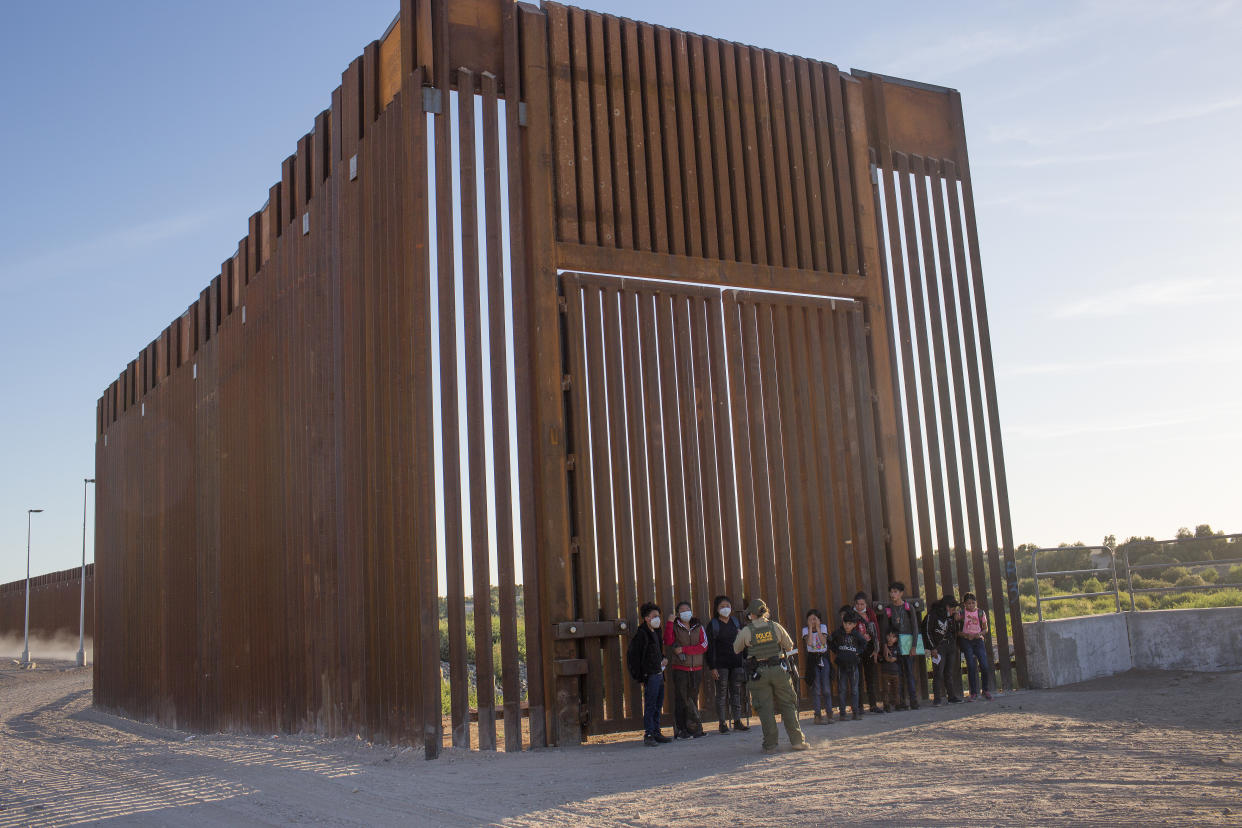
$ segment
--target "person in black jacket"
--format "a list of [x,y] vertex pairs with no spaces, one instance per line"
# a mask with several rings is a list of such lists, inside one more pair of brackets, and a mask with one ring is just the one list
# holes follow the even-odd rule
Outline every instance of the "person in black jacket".
[[734,730],[745,731],[750,728],[741,721],[748,673],[745,654],[734,653],[733,643],[742,626],[740,620],[732,614],[731,599],[724,594],[714,598],[712,619],[707,625],[708,648],[706,654],[706,665],[715,682],[719,732],[723,734],[729,733],[728,722],[731,713]]
[[647,602],[640,609],[640,624],[631,640],[627,653],[627,665],[632,678],[643,685],[644,735],[644,745],[651,746],[672,741],[660,732],[660,717],[663,706],[664,688],[664,672],[669,660],[663,656],[662,638],[658,628],[661,622],[660,608],[655,603]]
[[836,660],[840,717],[844,722],[847,703],[852,704],[852,719],[861,719],[859,693],[859,663],[867,643],[857,628],[860,618],[850,606],[843,606],[840,610],[841,626],[832,634],[828,645]]
[[957,626],[955,613],[958,603],[951,592],[931,604],[923,624],[924,644],[933,662],[933,687],[934,697],[933,706],[938,706],[946,701],[950,703],[961,703],[960,683],[961,679],[960,658],[956,645]]

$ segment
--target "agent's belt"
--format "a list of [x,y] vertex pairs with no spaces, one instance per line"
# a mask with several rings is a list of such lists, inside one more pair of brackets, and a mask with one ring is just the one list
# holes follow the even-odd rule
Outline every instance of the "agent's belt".
[[759,666],[779,666],[782,660],[780,656],[776,656],[768,659],[756,659],[756,661]]

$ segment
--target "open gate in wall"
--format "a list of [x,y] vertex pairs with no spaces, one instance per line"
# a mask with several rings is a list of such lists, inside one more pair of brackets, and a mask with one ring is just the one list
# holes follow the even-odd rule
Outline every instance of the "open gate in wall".
[[764,598],[791,628],[811,604],[827,612],[898,577],[920,596],[972,589],[995,618],[997,669],[1006,687],[1026,681],[1000,433],[961,106],[956,92],[548,2],[537,7],[500,0],[404,0],[397,23],[352,63],[216,279],[104,392],[97,409],[96,703],[140,718],[203,729],[306,730],[422,744],[431,757],[445,744],[519,750],[637,726],[639,701],[622,656],[639,602],[688,600],[704,615],[715,593]]

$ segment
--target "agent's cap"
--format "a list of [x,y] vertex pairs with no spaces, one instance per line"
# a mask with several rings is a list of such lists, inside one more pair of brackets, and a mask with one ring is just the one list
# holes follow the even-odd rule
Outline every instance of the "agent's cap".
[[769,612],[768,608],[765,602],[761,599],[756,598],[751,600],[746,609],[747,614],[757,617],[761,617]]

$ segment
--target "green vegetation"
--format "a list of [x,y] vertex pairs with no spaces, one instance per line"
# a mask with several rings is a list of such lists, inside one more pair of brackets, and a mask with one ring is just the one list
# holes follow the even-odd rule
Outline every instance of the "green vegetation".
[[[1135,610],[1148,610],[1242,606],[1242,564],[1213,566],[1212,561],[1242,558],[1242,544],[1229,542],[1207,524],[1200,524],[1194,531],[1184,528],[1177,531],[1178,544],[1160,544],[1152,537],[1132,537],[1118,546],[1114,536],[1105,537],[1104,545],[1116,548],[1117,575],[1122,610],[1131,608],[1124,565],[1127,554],[1132,568],[1130,582],[1136,591],[1133,600]],[[1073,575],[1039,576],[1044,620],[1114,612],[1117,605],[1112,595],[1047,601],[1052,596],[1112,591],[1112,573],[1111,567]],[[1041,572],[1092,569],[1091,552],[1080,542],[1039,553],[1038,567]],[[1038,619],[1031,555],[1036,545],[1023,545],[1016,550],[1023,621],[1033,621]],[[1141,593],[1137,590],[1183,588],[1184,592]],[[1193,589],[1210,585],[1221,586],[1219,590]]]
[[[499,613],[499,588],[495,586],[491,587],[490,604],[492,647],[492,662],[497,688],[497,703],[501,701],[500,688],[503,676],[503,668],[501,638],[502,622]],[[466,596],[465,631],[466,661],[471,677],[469,683],[469,703],[471,707],[477,707],[477,691],[473,675],[476,659],[475,612],[473,596]],[[514,618],[504,622],[516,628],[518,663],[525,663],[527,657],[523,591],[522,584],[516,587],[516,613]],[[448,628],[448,599],[442,596],[438,599],[439,607],[439,649],[441,662],[449,662],[451,649]],[[448,679],[444,678],[441,684],[442,710],[448,710],[450,704]],[[521,698],[526,699],[526,688],[522,685]]]

